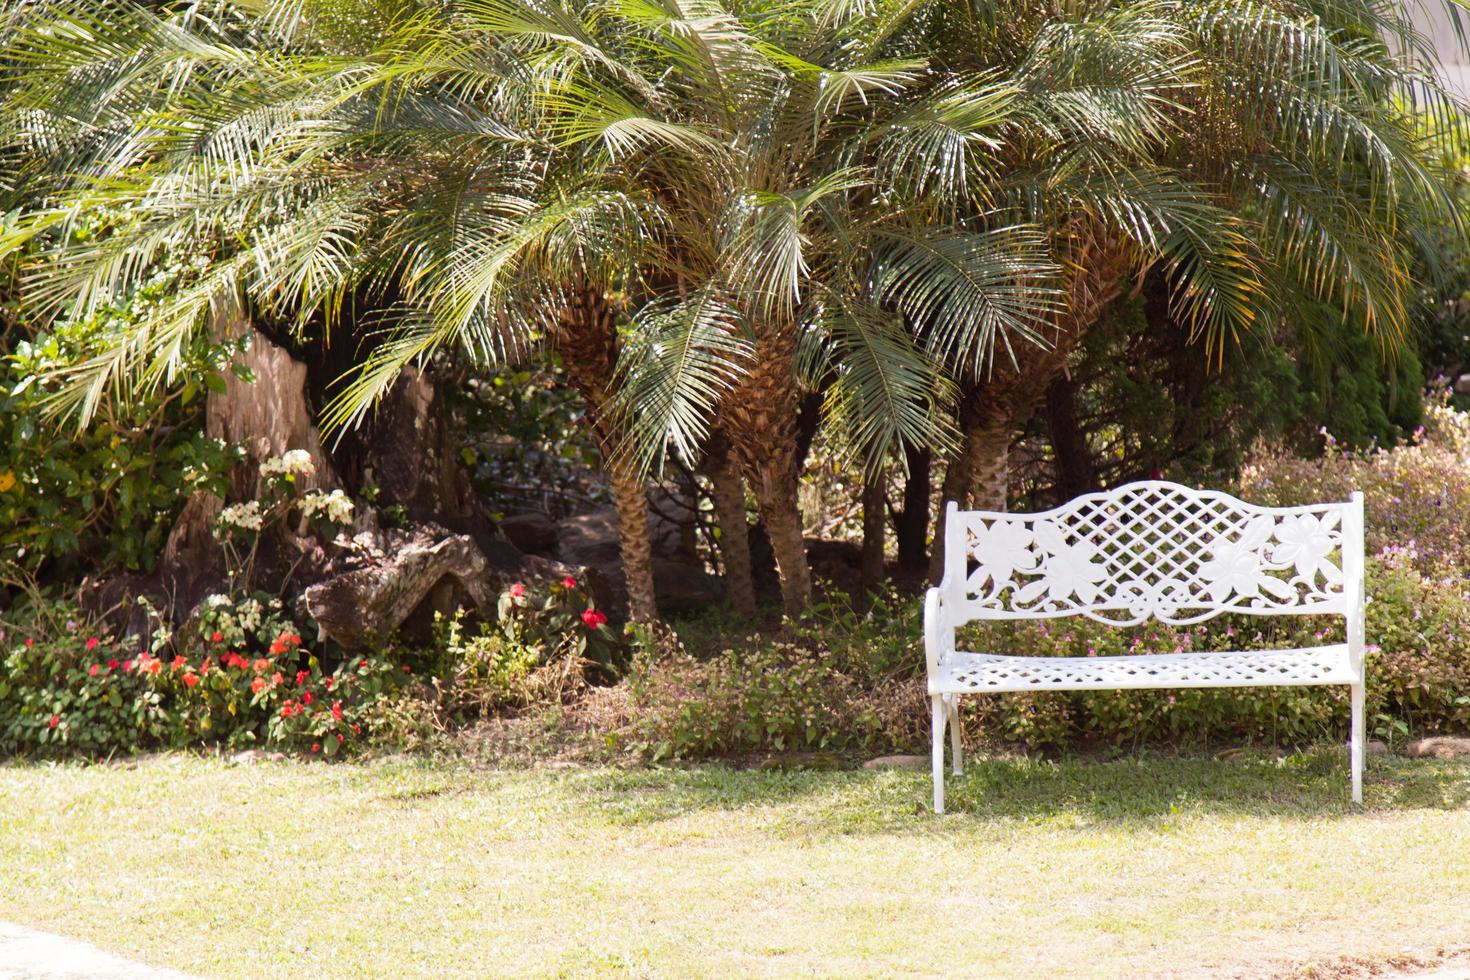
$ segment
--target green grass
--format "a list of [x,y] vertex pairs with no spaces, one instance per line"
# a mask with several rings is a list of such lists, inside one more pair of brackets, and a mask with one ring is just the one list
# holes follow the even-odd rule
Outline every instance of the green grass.
[[1257,976],[1350,957],[1383,960],[1409,947],[1470,946],[1470,765],[1374,759],[1362,813],[1347,804],[1345,759],[1330,750],[1284,759],[1147,758],[1105,763],[982,760],[950,785],[950,816],[927,814],[928,776],[914,772],[784,772],[727,770],[495,769],[418,758],[335,765],[300,763],[232,767],[215,760],[174,754],[128,766],[0,766],[0,918],[88,940],[115,952],[198,973],[224,976],[729,975],[1010,975],[1098,977],[1211,972]]

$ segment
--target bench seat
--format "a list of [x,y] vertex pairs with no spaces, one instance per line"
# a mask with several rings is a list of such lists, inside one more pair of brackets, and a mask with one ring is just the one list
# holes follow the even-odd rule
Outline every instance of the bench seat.
[[956,651],[943,656],[929,682],[929,694],[993,693],[1044,690],[1081,690],[1355,684],[1360,679],[1346,643],[1306,648],[1250,651],[1202,652],[1086,657],[1027,657]]

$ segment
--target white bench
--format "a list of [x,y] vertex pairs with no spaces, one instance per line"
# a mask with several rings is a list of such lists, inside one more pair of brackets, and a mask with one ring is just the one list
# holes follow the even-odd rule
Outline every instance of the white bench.
[[[932,699],[934,808],[944,810],[944,733],[950,725],[953,772],[963,772],[957,705],[959,695],[1029,691],[1343,684],[1350,686],[1352,799],[1360,803],[1364,744],[1364,562],[1362,493],[1353,493],[1349,502],[1292,507],[1259,507],[1216,491],[1198,491],[1171,482],[1145,481],[1081,496],[1053,510],[1034,514],[964,511],[947,504],[943,582],[926,594],[925,637],[929,693]],[[1135,626],[1152,620],[1179,625],[1199,623],[1224,613],[1344,616],[1346,642],[1296,649],[1090,657],[1029,657],[956,650],[955,628],[973,621],[1053,618],[1078,615],[1115,626]]]

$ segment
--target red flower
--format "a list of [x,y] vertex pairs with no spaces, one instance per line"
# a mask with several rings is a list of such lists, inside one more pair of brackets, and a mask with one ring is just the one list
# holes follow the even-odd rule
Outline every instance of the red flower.
[[524,597],[526,593],[526,589],[523,583],[518,582],[511,585],[510,590],[509,588],[510,595],[517,598]]
[[217,643],[221,642],[223,638],[222,633],[218,631],[214,631],[210,636],[211,642]]
[[313,743],[310,751],[314,754],[319,752],[321,747],[319,743]]
[[115,658],[109,660],[108,664],[109,670],[116,670],[119,666],[119,661]]
[[272,685],[279,685],[283,683],[283,675],[278,671],[272,675]]
[[88,669],[89,676],[95,676],[99,673],[100,669],[100,664],[94,664]]
[[266,686],[265,678],[257,676],[251,683],[251,692],[257,694]]
[[310,674],[308,670],[301,670],[297,672],[295,682],[297,686],[302,686]]
[[600,611],[595,609],[589,608],[583,612],[581,617],[583,621],[589,629],[595,629],[608,622],[606,615]]
[[340,701],[334,701],[331,707],[331,712],[334,718],[340,721],[343,717],[343,710]]
[[301,699],[303,704],[310,704],[314,702],[314,696],[308,691],[303,694]]
[[34,646],[34,638],[27,638],[25,641],[25,647],[29,648]]
[[175,657],[172,663],[172,667],[175,671],[183,668],[187,665],[186,658],[181,655]]
[[49,724],[49,728],[54,729],[59,725],[59,714],[54,714],[50,717]]
[[336,735],[339,745],[345,740],[345,736],[341,733],[337,733]]
[[122,663],[122,668],[125,672],[131,672],[134,666],[134,661],[130,659]]
[[332,690],[335,683],[335,679],[331,677],[327,677],[324,682],[324,685],[327,690]]
[[96,649],[100,641],[96,636],[92,636],[86,641],[85,646],[86,650],[90,651]]
[[406,673],[410,672],[410,666],[406,664],[402,665],[402,670]]
[[279,655],[286,652],[287,647],[278,640],[270,644],[269,651],[270,655]]
[[353,723],[352,728],[354,734],[360,734],[361,730],[359,724]]
[[148,661],[146,667],[149,672],[156,675],[162,670],[162,661],[156,658],[153,658]]
[[362,660],[359,664],[359,669],[364,670],[368,669],[368,661]]
[[202,676],[208,673],[211,668],[212,664],[211,658],[206,657],[199,667],[199,674]]
[[568,576],[562,580],[562,585],[568,589],[574,589],[578,586],[576,580],[572,577]]
[[197,684],[199,679],[195,673],[189,672],[184,675],[182,679],[184,684],[188,687],[191,688]]
[[288,718],[294,714],[294,703],[291,701],[286,701],[282,706],[280,712],[281,716]]

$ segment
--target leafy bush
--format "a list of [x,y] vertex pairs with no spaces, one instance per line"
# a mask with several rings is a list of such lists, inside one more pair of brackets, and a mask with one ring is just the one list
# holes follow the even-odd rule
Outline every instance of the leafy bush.
[[256,599],[212,603],[206,616],[203,638],[187,655],[169,650],[167,634],[155,638],[156,647],[118,640],[92,629],[73,605],[29,602],[0,633],[0,754],[76,754],[93,757],[148,748],[218,745],[230,748],[265,746],[311,754],[335,755],[364,741],[375,705],[397,692],[408,669],[381,656],[353,657],[328,670],[277,610]]
[[[155,307],[167,303],[176,288],[199,268],[161,256],[153,273],[138,288],[83,319],[53,323],[42,329],[21,325],[9,336],[0,336],[0,486],[0,560],[11,560],[29,572],[84,559],[87,572],[117,568],[150,571],[183,502],[195,491],[221,492],[238,451],[204,435],[202,391],[222,389],[226,370],[249,376],[229,363],[245,341],[215,341],[201,335],[179,351],[179,385],[134,393],[125,406],[104,398],[93,421],[82,431],[58,429],[44,409],[57,390],[56,373],[110,349],[118,335]],[[80,238],[100,236],[113,217],[101,213],[70,232]]]
[[438,642],[445,655],[436,673],[447,686],[445,703],[459,719],[538,704],[559,704],[584,688],[588,680],[612,680],[626,664],[626,647],[608,625],[608,620],[573,578],[567,577],[537,589],[515,582],[499,596],[497,621],[481,624],[475,635],[468,635],[463,613],[438,620]]

